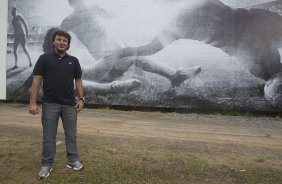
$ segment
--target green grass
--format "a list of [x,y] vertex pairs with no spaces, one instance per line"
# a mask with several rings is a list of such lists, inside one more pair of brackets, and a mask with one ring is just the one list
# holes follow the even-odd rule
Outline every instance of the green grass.
[[[277,184],[282,182],[282,168],[271,168],[264,164],[265,159],[258,158],[255,164],[248,164],[241,161],[233,165],[226,162],[221,163],[213,162],[209,159],[195,153],[190,153],[183,149],[171,148],[163,141],[142,138],[136,139],[130,138],[104,137],[100,135],[85,136],[79,135],[78,142],[81,160],[85,165],[85,169],[79,173],[66,168],[65,145],[63,144],[57,146],[57,152],[53,171],[49,178],[40,181],[36,178],[40,167],[41,141],[41,136],[39,132],[34,132],[23,130],[14,131],[8,127],[1,127],[0,152],[0,182],[4,184],[28,183],[26,184],[40,183],[63,184],[67,183],[84,184],[96,183],[111,184],[159,184],[207,183],[242,184]],[[59,133],[58,140],[63,140],[63,136]],[[244,171],[240,170],[240,166],[244,166]],[[211,159],[214,156],[210,155]]]

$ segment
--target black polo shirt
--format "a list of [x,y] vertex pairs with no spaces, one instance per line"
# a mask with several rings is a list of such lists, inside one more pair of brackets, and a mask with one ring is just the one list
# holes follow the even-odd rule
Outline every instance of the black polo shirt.
[[44,54],[40,56],[35,66],[33,71],[33,75],[41,75],[43,78],[43,95],[42,102],[52,102],[64,105],[75,105],[74,79],[79,79],[82,75],[81,67],[77,58],[67,54],[62,58],[54,52],[50,54]]

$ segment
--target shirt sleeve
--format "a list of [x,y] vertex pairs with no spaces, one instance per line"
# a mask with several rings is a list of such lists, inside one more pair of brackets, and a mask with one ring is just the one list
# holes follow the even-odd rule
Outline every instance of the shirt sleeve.
[[76,64],[75,68],[74,77],[76,79],[80,79],[82,76],[82,72],[80,64],[77,58],[76,59]]
[[44,55],[41,55],[37,61],[34,67],[33,71],[33,75],[39,75],[44,76],[45,72],[44,67],[45,69],[45,59]]

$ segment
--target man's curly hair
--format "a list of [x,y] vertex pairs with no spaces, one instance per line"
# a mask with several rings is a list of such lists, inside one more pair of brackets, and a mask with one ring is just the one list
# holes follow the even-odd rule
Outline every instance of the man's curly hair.
[[54,28],[56,27],[49,29],[46,33],[45,38],[44,36],[44,41],[42,46],[43,48],[43,52],[46,53],[50,53],[54,51],[53,45],[52,42],[52,36],[54,33],[55,32],[60,29],[58,28]]

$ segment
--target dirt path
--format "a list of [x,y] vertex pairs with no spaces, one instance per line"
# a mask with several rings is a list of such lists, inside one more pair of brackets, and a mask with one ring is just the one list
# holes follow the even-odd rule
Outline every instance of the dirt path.
[[[170,149],[184,149],[192,153],[202,154],[203,156],[208,157],[213,154],[212,160],[216,161],[220,160],[231,161],[235,159],[245,160],[247,162],[255,162],[254,158],[266,158],[269,166],[282,168],[282,118],[261,117],[208,115],[167,113],[155,112],[122,111],[103,109],[85,109],[79,116],[78,134],[81,136],[98,136],[131,138],[143,140],[142,144],[150,144],[155,143],[164,145],[167,144]],[[15,129],[17,127],[25,128],[32,133],[41,131],[40,116],[32,116],[27,113],[27,106],[22,105],[4,104],[0,104],[0,127],[11,128]],[[59,131],[63,131],[61,125]]]

